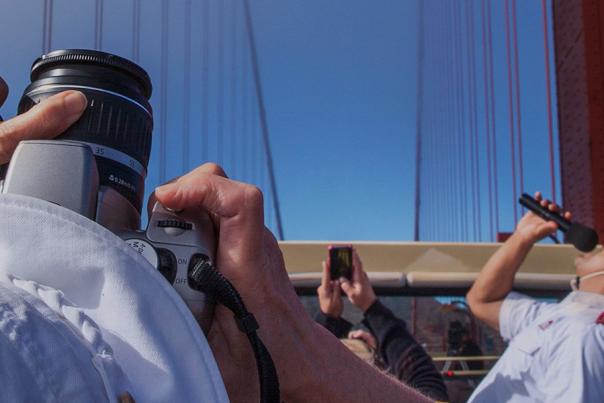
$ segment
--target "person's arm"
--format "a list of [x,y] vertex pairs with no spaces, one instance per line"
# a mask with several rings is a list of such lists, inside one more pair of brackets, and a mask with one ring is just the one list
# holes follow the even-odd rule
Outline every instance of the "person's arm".
[[343,310],[339,280],[330,280],[329,267],[327,262],[322,262],[322,279],[321,284],[317,289],[317,293],[320,309],[315,316],[315,321],[327,329],[335,336],[339,338],[345,337],[352,327],[351,323],[341,317]]
[[[500,312],[503,301],[512,289],[514,277],[520,266],[533,246],[536,242],[553,233],[557,230],[557,224],[550,221],[548,222],[529,211],[520,221],[514,233],[497,251],[489,260],[481,271],[478,277],[467,294],[466,298],[472,312],[476,317],[495,329],[499,330],[499,320]],[[542,206],[547,207],[552,211],[558,211],[557,205],[542,199],[538,191],[535,196]],[[570,219],[570,213],[566,213],[565,217]]]
[[380,354],[384,361],[389,366],[391,371],[397,378],[428,396],[439,401],[449,401],[448,394],[441,374],[426,351],[415,339],[407,329],[405,322],[394,315],[392,311],[385,306],[377,299],[367,310],[364,315],[364,323],[376,338]]
[[[264,226],[262,193],[256,187],[227,179],[219,165],[206,164],[173,182],[156,189],[155,196],[164,206],[177,210],[202,208],[210,213],[218,230],[217,268],[228,278],[240,293],[250,312],[254,314],[260,326],[259,333],[275,363],[279,377],[282,400],[287,402],[366,401],[393,402],[428,402],[427,398],[362,361],[326,330],[314,322],[304,309],[289,280],[281,253],[274,237]],[[247,339],[238,329],[232,316],[225,308],[218,306],[208,338],[231,400],[236,401],[257,401],[259,396],[255,362]]]
[[349,322],[341,317],[332,317],[327,315],[320,311],[315,315],[314,319],[318,324],[322,326],[326,329],[337,338],[344,338],[348,334],[351,329],[353,325]]
[[407,330],[404,321],[398,318],[377,299],[367,274],[363,269],[363,264],[355,249],[353,255],[353,269],[352,282],[342,278],[341,286],[351,302],[365,313],[364,322],[376,339],[380,356],[390,368],[390,372],[406,384],[434,399],[446,401],[448,398],[446,388],[440,374],[432,362],[430,357]]

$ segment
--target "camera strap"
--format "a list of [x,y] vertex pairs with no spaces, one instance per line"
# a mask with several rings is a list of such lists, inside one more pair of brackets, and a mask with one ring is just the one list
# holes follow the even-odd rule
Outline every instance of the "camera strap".
[[260,403],[280,403],[279,381],[272,357],[257,333],[259,326],[253,314],[248,311],[239,293],[230,282],[213,266],[209,260],[200,260],[192,269],[188,275],[189,286],[210,296],[233,312],[239,329],[247,336],[255,355],[260,385]]

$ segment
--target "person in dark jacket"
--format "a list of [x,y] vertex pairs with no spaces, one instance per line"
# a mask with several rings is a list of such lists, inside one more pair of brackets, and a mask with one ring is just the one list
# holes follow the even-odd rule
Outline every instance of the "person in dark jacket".
[[[390,373],[406,384],[414,388],[429,397],[439,401],[448,401],[447,389],[440,373],[433,363],[431,358],[408,331],[405,321],[395,316],[392,311],[380,302],[376,296],[356,250],[353,250],[353,270],[352,281],[344,278],[334,281],[330,280],[328,263],[323,262],[323,273],[321,286],[317,290],[320,307],[320,311],[314,319],[338,338],[345,338],[353,325],[341,317],[342,309],[341,292],[344,292],[350,301],[364,312],[363,324],[369,329],[377,344],[376,350]],[[371,339],[359,331],[351,333],[352,337],[361,338],[371,346]]]

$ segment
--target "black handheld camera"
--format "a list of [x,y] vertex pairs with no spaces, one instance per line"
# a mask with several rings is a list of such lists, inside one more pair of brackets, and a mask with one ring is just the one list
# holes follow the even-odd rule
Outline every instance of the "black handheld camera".
[[152,91],[151,81],[145,70],[129,60],[107,53],[90,50],[58,50],[42,56],[33,63],[31,71],[31,83],[25,90],[18,107],[19,114],[25,112],[44,99],[66,90],[79,90],[87,96],[88,104],[81,118],[55,140],[24,141],[19,144],[9,164],[0,192],[25,195],[43,199],[70,209],[99,223],[114,232],[145,257],[176,288],[198,320],[207,335],[213,314],[213,303],[201,292],[189,287],[187,277],[190,270],[201,261],[211,262],[215,253],[215,242],[212,223],[206,214],[168,211],[158,203],[153,207],[147,228],[143,231],[139,230],[144,193],[144,183],[151,150],[153,120],[151,107],[148,101]]

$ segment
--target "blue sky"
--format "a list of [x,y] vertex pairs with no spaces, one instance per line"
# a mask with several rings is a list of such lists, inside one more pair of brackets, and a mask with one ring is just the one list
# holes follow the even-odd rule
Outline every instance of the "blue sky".
[[[370,2],[359,0],[253,0],[252,7],[276,178],[286,239],[377,240],[411,240],[413,236],[417,89],[418,1],[389,0]],[[186,10],[185,0],[169,1],[168,57],[167,83],[161,84],[160,42],[161,0],[144,1],[141,12],[140,62],[153,78],[155,90],[152,100],[156,118],[155,140],[149,172],[148,191],[159,182],[158,117],[164,107],[167,112],[167,177],[177,176],[204,160],[219,161],[238,179],[259,184],[267,195],[267,223],[275,229],[259,137],[239,0],[209,0],[209,83],[202,89],[203,1],[191,1],[191,94],[187,102],[182,98],[187,81],[182,72],[186,51],[183,40]],[[520,86],[525,165],[525,190],[549,189],[542,28],[540,2],[518,2],[518,21]],[[0,72],[13,90],[1,113],[5,116],[13,115],[20,94],[28,81],[28,68],[41,51],[43,2],[0,1],[0,52],[11,57],[0,62]],[[513,228],[508,120],[503,1],[492,1],[495,89],[501,231]],[[52,48],[94,47],[94,1],[54,0]],[[460,239],[457,229],[443,218],[439,205],[456,191],[453,181],[444,181],[447,166],[432,154],[426,182],[433,182],[437,190],[424,196],[427,218],[422,224],[433,229],[425,239]],[[118,0],[104,0],[102,42],[104,50],[132,58],[132,3]],[[442,115],[441,76],[450,67],[438,56],[425,69],[428,85],[425,99],[431,107],[433,130],[443,153],[454,115]],[[425,0],[432,28],[431,50],[436,55],[445,54],[445,42],[436,41],[443,32],[439,27],[446,15],[441,1]],[[210,135],[205,144],[199,135],[203,130],[202,108],[204,92],[209,97]],[[189,148],[184,142],[183,110],[188,103],[190,116]],[[483,232],[487,231],[487,200],[483,191],[481,198]],[[480,1],[473,1],[477,34],[480,28]],[[161,85],[165,85],[168,105],[160,104]],[[484,108],[478,100],[477,120],[484,121]],[[480,95],[483,89],[480,79],[476,88]],[[482,65],[479,61],[476,74],[482,74]],[[477,131],[481,139],[485,129],[481,126]],[[482,175],[482,189],[487,185]],[[477,36],[476,48],[482,45]],[[460,160],[455,155],[449,162]]]

